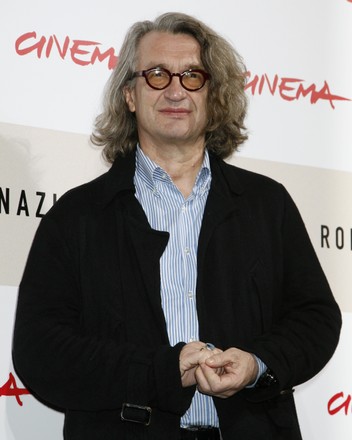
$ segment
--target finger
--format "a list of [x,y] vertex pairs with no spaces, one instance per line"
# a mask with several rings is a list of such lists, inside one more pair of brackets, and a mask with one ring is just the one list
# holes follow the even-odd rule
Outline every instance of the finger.
[[206,362],[209,366],[220,367],[224,366],[231,363],[236,365],[243,354],[246,353],[236,348],[232,347],[224,351],[220,354],[217,354],[212,357]]
[[204,374],[203,370],[200,366],[196,369],[195,373],[195,377],[197,382],[197,387],[198,389],[201,393],[211,395],[211,389],[209,385],[208,381]]
[[224,380],[216,374],[214,369],[203,364],[203,365],[197,368],[196,373],[196,377],[198,389],[202,393],[222,398],[226,398],[234,394],[235,390],[231,389],[232,382],[227,378]]
[[193,341],[188,343],[181,349],[187,352],[199,351],[201,350],[205,347],[205,343],[204,343],[200,341]]
[[221,352],[223,353],[215,353],[208,357],[206,359],[205,363],[209,366],[215,368],[219,367],[223,367],[229,363],[230,362],[228,356],[225,355],[225,352]]
[[198,341],[194,341],[185,345],[182,349],[180,353],[180,357],[179,359],[181,374],[183,374],[183,372],[193,368],[199,364],[200,362],[204,362],[207,357],[210,356],[212,352],[209,350],[202,350],[205,346],[204,342]]
[[216,348],[212,350],[211,351],[206,349],[201,350],[199,359],[199,363],[203,363],[208,359],[212,357],[216,354],[221,354],[223,350]]
[[198,369],[199,373],[199,377],[202,379],[201,386],[213,392],[217,389],[220,384],[220,378],[215,369],[209,367],[205,364],[201,364],[199,368]]

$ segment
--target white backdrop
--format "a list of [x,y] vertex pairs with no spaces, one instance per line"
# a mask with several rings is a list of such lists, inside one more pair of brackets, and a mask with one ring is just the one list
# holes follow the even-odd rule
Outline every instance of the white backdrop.
[[152,2],[135,1],[129,5],[110,0],[84,0],[52,2],[45,0],[13,0],[0,5],[0,205],[0,440],[61,440],[63,416],[39,403],[26,391],[16,375],[11,360],[11,338],[18,286],[32,238],[42,215],[68,189],[92,178],[106,170],[98,149],[92,147],[88,140],[94,118],[99,111],[102,92],[117,56],[125,31],[137,20],[151,19],[165,11],[182,11],[199,17],[231,41],[243,56],[248,70],[247,94],[250,98],[249,127],[250,139],[237,156],[230,160],[237,165],[266,174],[284,183],[295,200],[304,218],[313,243],[342,310],[344,322],[340,344],[333,359],[319,375],[296,390],[295,394],[304,440],[350,440],[352,436],[352,413],[350,373],[352,366],[349,336],[352,331],[352,150],[352,56],[352,0],[295,0],[218,0],[215,5],[209,0],[184,1],[156,0]]

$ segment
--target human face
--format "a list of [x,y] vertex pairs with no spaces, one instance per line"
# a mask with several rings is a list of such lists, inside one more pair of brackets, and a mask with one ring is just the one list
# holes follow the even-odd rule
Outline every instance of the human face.
[[[208,87],[207,83],[198,91],[187,91],[181,85],[178,77],[173,77],[170,85],[165,90],[155,90],[148,85],[143,77],[135,78],[135,87],[125,89],[125,97],[130,111],[135,112],[137,121],[140,146],[145,149],[171,146],[194,147],[204,147],[205,129],[207,121],[206,102]],[[171,72],[180,73],[191,68],[204,68],[201,63],[199,43],[192,37],[188,35],[153,31],[147,34],[141,39],[138,52],[136,71],[144,70],[156,67],[162,67],[167,69]]]

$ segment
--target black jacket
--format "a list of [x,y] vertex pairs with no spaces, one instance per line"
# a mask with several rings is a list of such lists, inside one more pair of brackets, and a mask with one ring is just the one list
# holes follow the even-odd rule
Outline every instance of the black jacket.
[[[177,440],[180,416],[189,408],[195,387],[182,389],[178,361],[183,342],[170,348],[160,297],[159,260],[168,241],[168,233],[152,230],[134,194],[133,178],[135,167],[135,155],[115,160],[111,170],[92,182],[70,191],[60,199],[42,221],[36,235],[20,287],[13,348],[14,363],[19,375],[30,390],[42,400],[66,411],[64,433],[67,440],[111,440],[124,439]],[[291,388],[308,380],[324,367],[337,346],[341,323],[340,313],[318,261],[296,207],[283,186],[266,177],[231,166],[211,157],[212,183],[205,210],[198,246],[197,306],[201,340],[213,343],[220,348],[238,347],[258,355],[276,375],[278,383],[267,388],[247,389],[227,399],[215,399],[224,440],[299,440],[300,436]],[[152,407],[150,426],[120,420],[121,408],[125,402]]]

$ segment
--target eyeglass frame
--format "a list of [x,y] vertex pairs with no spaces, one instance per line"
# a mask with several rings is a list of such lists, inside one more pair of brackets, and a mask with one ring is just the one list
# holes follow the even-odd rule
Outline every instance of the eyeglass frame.
[[[147,83],[152,89],[157,90],[163,90],[167,88],[171,83],[174,76],[179,77],[180,85],[186,90],[191,92],[199,90],[203,88],[206,83],[211,77],[211,75],[202,69],[188,69],[180,73],[171,73],[168,69],[160,67],[156,67],[149,69],[140,71],[136,71],[133,73],[133,77],[144,77]],[[201,74],[203,76],[204,80],[203,84],[199,87],[195,89],[189,89],[182,83],[182,79],[184,75],[188,73],[193,73],[191,72],[196,72]],[[159,88],[154,86],[150,84],[147,77],[148,73],[153,71],[161,71],[167,73],[169,77],[169,82],[163,87]]]

